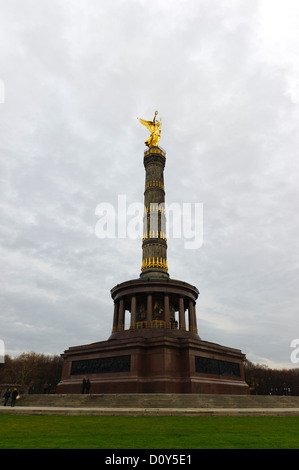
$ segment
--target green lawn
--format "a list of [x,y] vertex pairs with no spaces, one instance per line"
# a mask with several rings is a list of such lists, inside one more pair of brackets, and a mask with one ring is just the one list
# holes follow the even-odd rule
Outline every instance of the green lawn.
[[299,449],[299,417],[135,417],[113,416],[54,416],[0,415],[0,449],[7,449]]

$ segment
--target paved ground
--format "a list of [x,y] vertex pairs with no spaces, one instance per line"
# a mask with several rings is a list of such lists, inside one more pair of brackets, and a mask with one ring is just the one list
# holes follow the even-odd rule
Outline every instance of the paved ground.
[[13,407],[9,406],[0,406],[0,414],[29,415],[85,415],[142,416],[228,416],[299,416],[299,408],[211,408],[115,408],[61,407],[27,406],[17,406]]

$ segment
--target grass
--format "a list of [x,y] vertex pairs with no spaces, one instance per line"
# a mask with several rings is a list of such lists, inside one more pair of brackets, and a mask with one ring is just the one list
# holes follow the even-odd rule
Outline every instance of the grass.
[[60,416],[0,415],[0,449],[7,449],[299,449],[299,417],[146,417],[104,416]]

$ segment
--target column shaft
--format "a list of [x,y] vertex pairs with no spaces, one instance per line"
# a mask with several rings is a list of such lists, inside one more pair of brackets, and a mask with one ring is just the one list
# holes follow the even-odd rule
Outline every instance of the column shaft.
[[194,331],[194,320],[193,305],[193,301],[191,300],[189,300],[188,316],[189,322],[189,331]]
[[170,317],[169,300],[169,296],[168,294],[164,294],[164,317],[166,329],[170,327]]
[[179,299],[179,329],[185,330],[186,326],[185,325],[185,312],[184,303],[184,299],[185,298],[181,297]]
[[147,322],[147,327],[150,328],[151,326],[153,314],[152,303],[152,294],[148,294],[147,297],[147,314],[146,318]]
[[124,299],[120,299],[119,308],[119,315],[118,330],[124,330],[125,316]]
[[196,310],[196,305],[195,302],[193,306],[194,320],[194,326],[195,330],[193,330],[197,333],[198,332],[197,325]]
[[136,320],[136,297],[134,294],[131,298],[131,322],[130,327],[131,329],[135,328]]
[[119,306],[118,301],[115,301],[114,305],[114,309],[113,324],[113,332],[117,331],[118,322],[119,316]]

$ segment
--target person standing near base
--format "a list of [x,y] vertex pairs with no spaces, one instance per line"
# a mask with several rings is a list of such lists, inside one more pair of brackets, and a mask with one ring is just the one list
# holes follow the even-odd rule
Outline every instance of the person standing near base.
[[11,396],[11,406],[13,407],[15,406],[15,402],[18,395],[18,392],[16,388],[15,388],[12,393]]
[[86,377],[84,377],[82,383],[82,387],[81,394],[84,394],[86,389]]
[[4,406],[6,406],[9,399],[11,395],[11,392],[9,388],[8,388],[4,394]]

